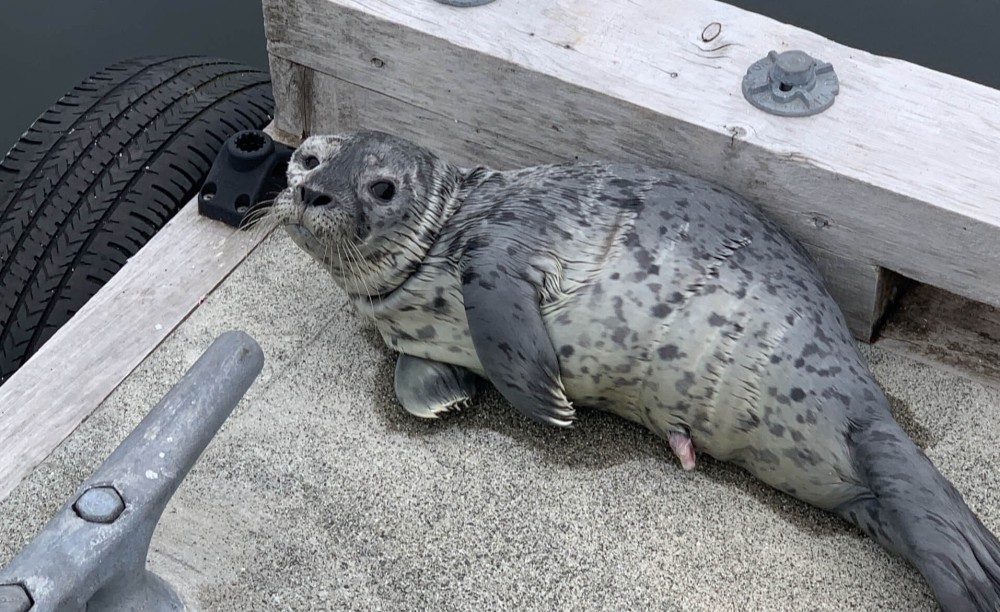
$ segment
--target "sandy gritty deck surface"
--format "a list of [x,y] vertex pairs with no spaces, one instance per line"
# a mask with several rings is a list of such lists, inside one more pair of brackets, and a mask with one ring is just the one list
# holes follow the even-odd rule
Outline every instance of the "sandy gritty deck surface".
[[[264,371],[173,498],[154,536],[149,565],[179,589],[194,609],[209,610],[838,610],[935,610],[920,575],[837,519],[765,487],[741,471],[703,457],[695,473],[683,473],[667,446],[639,427],[610,416],[586,411],[573,432],[532,424],[490,393],[465,412],[437,422],[418,421],[395,403],[391,382],[393,359],[372,329],[355,316],[330,278],[281,233],[275,233],[0,506],[0,564],[6,563],[188,368],[217,335],[229,329],[244,329],[261,344],[267,357]],[[991,529],[1000,534],[1000,394],[997,390],[866,346],[873,369],[895,402],[899,417]]]

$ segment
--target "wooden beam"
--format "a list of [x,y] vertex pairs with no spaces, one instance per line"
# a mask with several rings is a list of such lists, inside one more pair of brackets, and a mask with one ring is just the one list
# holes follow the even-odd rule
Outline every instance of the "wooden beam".
[[832,296],[841,307],[849,328],[854,337],[865,342],[872,342],[879,333],[879,328],[891,305],[906,281],[886,269],[858,262],[835,254],[808,247]]
[[273,95],[276,101],[280,99],[283,113],[275,116],[270,128],[285,137],[281,141],[293,140],[295,144],[284,142],[292,146],[297,146],[299,140],[305,136],[304,128],[312,123],[306,105],[307,101],[314,99],[311,93],[311,70],[300,65],[292,63],[275,56],[270,56],[269,61]]
[[[610,3],[599,0],[554,3],[498,2],[473,9],[455,9],[430,0],[263,0],[270,56],[313,71],[296,107],[278,100],[277,115],[306,134],[350,127],[386,128],[439,148],[459,162],[474,160],[500,167],[574,159],[615,158],[665,164],[728,186],[756,202],[814,253],[831,253],[861,270],[869,270],[865,301],[844,309],[864,313],[888,292],[883,268],[979,301],[1000,305],[1000,175],[989,168],[1000,155],[1000,122],[990,119],[1000,103],[1000,92],[897,60],[878,57],[713,0],[652,0]],[[801,49],[836,67],[842,90],[831,110],[809,118],[779,118],[755,109],[744,100],[739,86],[747,67],[770,50]],[[832,291],[848,295],[849,287],[833,286]]]
[[33,468],[41,462],[138,366],[265,237],[259,232],[243,232],[200,216],[194,199],[177,213],[124,267],[0,387],[0,500],[4,499]]

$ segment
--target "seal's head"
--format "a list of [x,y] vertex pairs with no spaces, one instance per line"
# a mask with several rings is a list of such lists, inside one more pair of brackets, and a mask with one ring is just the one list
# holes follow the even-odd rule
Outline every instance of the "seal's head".
[[304,140],[291,157],[288,168],[288,187],[276,198],[270,213],[273,222],[284,225],[297,244],[326,266],[340,285],[351,295],[371,297],[389,293],[408,278],[430,248],[448,217],[457,205],[456,193],[462,179],[461,171],[426,149],[406,140],[379,132],[365,131],[328,135],[315,135]]

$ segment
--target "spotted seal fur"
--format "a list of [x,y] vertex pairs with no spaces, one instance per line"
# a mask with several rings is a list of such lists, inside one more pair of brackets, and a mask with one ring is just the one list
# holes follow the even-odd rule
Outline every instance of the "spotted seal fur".
[[375,131],[309,137],[292,155],[288,188],[276,200],[270,213],[302,248],[324,264],[360,312],[372,318],[388,346],[398,352],[395,386],[400,404],[415,415],[432,418],[469,402],[480,379],[489,380],[518,411],[533,419],[558,426],[571,425],[580,406],[604,410],[639,423],[669,442],[686,469],[695,466],[694,450],[739,465],[774,488],[843,517],[920,570],[944,610],[996,610],[1000,601],[1000,544],[966,505],[962,497],[893,420],[886,398],[859,353],[840,312],[804,249],[754,207],[725,189],[671,170],[621,163],[567,163],[507,171],[457,167],[418,144]]

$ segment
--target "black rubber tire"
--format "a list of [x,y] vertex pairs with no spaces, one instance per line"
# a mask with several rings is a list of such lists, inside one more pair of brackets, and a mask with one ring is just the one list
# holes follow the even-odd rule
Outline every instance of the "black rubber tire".
[[84,80],[42,114],[0,162],[0,385],[89,300],[182,206],[196,195],[225,139],[240,130],[264,128],[272,118],[274,105],[269,74],[227,60],[197,56],[173,58],[144,58],[119,62]]

